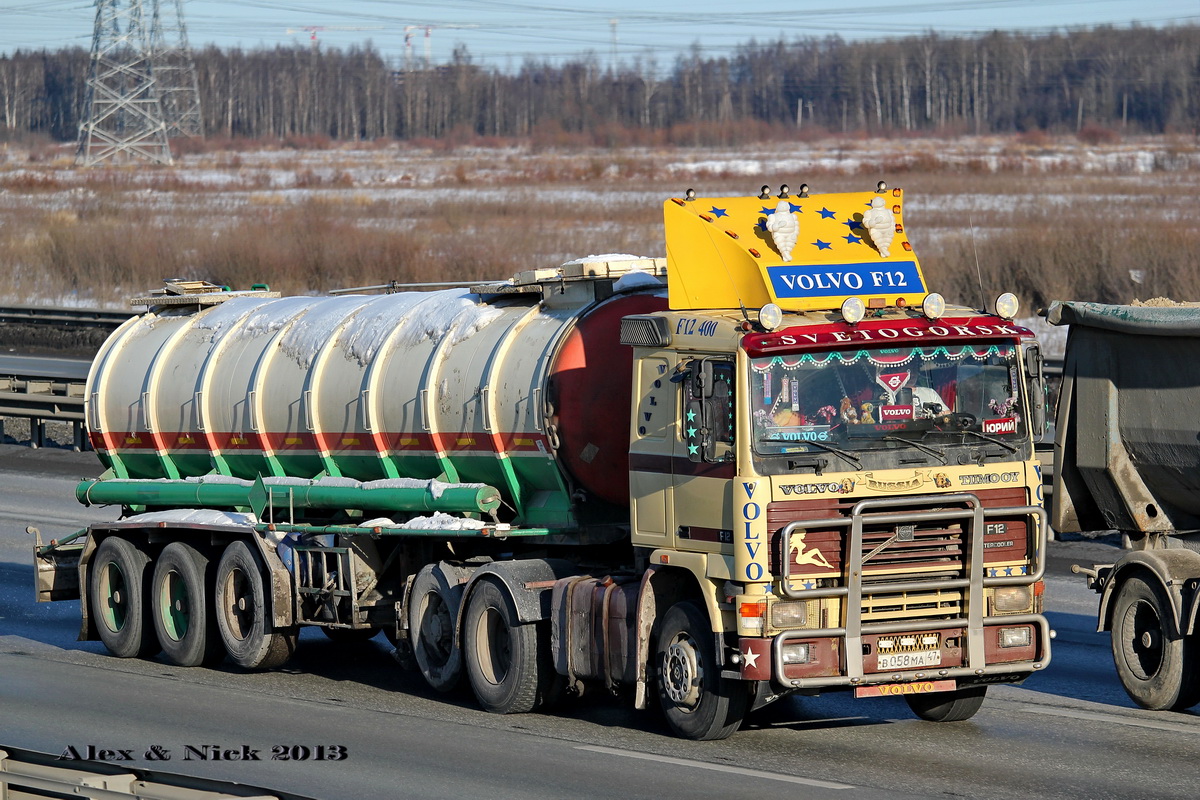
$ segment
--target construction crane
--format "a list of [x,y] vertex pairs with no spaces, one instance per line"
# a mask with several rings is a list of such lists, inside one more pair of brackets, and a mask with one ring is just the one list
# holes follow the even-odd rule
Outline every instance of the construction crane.
[[309,32],[311,44],[314,50],[318,49],[319,43],[317,33],[324,31],[359,31],[382,30],[383,26],[371,26],[367,27],[351,26],[301,26],[297,28],[287,28],[286,33],[290,35],[301,32]]
[[443,29],[461,29],[476,28],[480,26],[473,24],[466,24],[462,25],[448,24],[437,25],[428,24],[424,25],[408,25],[404,27],[405,71],[411,70],[413,61],[412,40],[415,31],[424,30],[424,65],[427,70],[430,66],[432,61],[431,46],[431,38],[432,30],[436,28]]

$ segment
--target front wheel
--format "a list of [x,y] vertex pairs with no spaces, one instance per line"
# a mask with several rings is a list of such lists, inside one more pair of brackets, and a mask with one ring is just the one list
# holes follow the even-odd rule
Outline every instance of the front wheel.
[[155,628],[163,651],[171,661],[180,666],[212,665],[220,661],[224,654],[213,607],[209,602],[209,559],[189,544],[177,541],[166,545],[156,563],[153,579],[153,613]]
[[953,722],[966,720],[974,716],[984,702],[987,685],[969,687],[950,692],[941,692],[925,694],[905,695],[905,699],[914,714],[921,719],[933,722]]
[[679,737],[696,740],[714,740],[727,738],[739,728],[748,711],[750,695],[746,686],[722,677],[715,647],[715,639],[706,615],[694,602],[680,602],[670,608],[662,620],[656,642],[656,663],[658,667],[658,696],[668,724]]
[[1133,576],[1124,583],[1118,592],[1114,608],[1111,643],[1114,660],[1118,675],[1129,696],[1140,706],[1153,710],[1190,708],[1200,700],[1200,684],[1194,643],[1185,638],[1172,638],[1167,621],[1172,606],[1161,587],[1139,576]]

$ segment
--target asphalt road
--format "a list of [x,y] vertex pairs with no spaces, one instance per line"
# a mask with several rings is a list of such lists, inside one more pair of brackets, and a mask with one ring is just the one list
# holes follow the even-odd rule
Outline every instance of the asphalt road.
[[[855,700],[842,694],[784,700],[757,713],[734,738],[709,744],[673,739],[657,716],[603,695],[570,702],[551,714],[498,717],[478,710],[467,692],[440,696],[394,663],[382,638],[357,646],[338,645],[306,630],[298,656],[282,670],[253,674],[230,667],[182,669],[160,660],[121,660],[108,656],[99,643],[78,642],[78,602],[34,604],[28,524],[38,524],[46,538],[64,535],[93,520],[113,517],[110,509],[84,509],[73,501],[75,478],[96,473],[92,455],[2,446],[0,456],[0,744],[58,754],[89,746],[130,751],[133,766],[222,778],[318,798],[385,798],[736,797],[786,794],[806,798],[996,797],[1001,798],[1193,798],[1200,783],[1200,720],[1195,713],[1148,712],[1133,707],[1115,678],[1107,636],[1094,632],[1095,597],[1068,565],[1112,559],[1114,548],[1098,543],[1054,543],[1046,594],[1057,637],[1051,666],[1019,687],[993,686],[982,710],[971,721],[941,725],[916,721],[900,699]],[[212,760],[216,752],[255,753],[262,760]],[[150,761],[146,753],[157,746],[166,760]]]

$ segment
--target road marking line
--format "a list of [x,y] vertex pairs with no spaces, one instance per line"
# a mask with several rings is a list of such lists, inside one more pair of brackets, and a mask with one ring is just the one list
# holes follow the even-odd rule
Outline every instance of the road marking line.
[[800,784],[813,787],[840,790],[858,788],[851,785],[792,776],[769,773],[738,767],[708,763],[651,754],[646,754],[611,748],[596,746],[576,746],[575,749],[687,767],[709,770],[774,781]]
[[1075,710],[1050,708],[1038,706],[1025,706],[1020,710],[1030,713],[1089,720],[1183,733],[1200,734],[1200,726],[1187,725],[1178,723],[1144,720],[1108,714]]

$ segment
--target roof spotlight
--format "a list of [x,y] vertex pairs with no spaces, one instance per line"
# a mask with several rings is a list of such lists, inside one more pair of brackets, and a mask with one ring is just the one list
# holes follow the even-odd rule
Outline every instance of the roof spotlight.
[[929,293],[924,297],[921,308],[922,313],[927,319],[932,320],[938,319],[944,315],[946,308],[946,303],[944,297],[938,293]]
[[694,201],[696,198],[696,193],[693,188],[689,188],[686,190],[685,199],[688,201]]
[[881,180],[877,184],[876,191],[879,193],[884,193],[887,189],[887,185],[885,181]]
[[761,307],[758,318],[761,326],[768,331],[772,331],[778,328],[782,324],[783,318],[783,312],[780,306],[774,303],[768,303]]
[[1017,297],[1011,292],[1005,292],[995,299],[995,310],[997,315],[1007,320],[1014,319],[1019,309],[1019,302]]
[[758,199],[765,200],[770,199],[770,193],[768,185],[763,185],[760,189],[760,193]]
[[799,189],[798,197],[805,198],[809,197],[809,187],[807,183],[802,183]]
[[780,187],[779,196],[781,199],[785,199],[789,197],[789,186],[786,184],[782,184]]
[[849,297],[841,304],[841,314],[845,322],[851,325],[858,324],[865,316],[866,310],[865,305],[860,297]]

